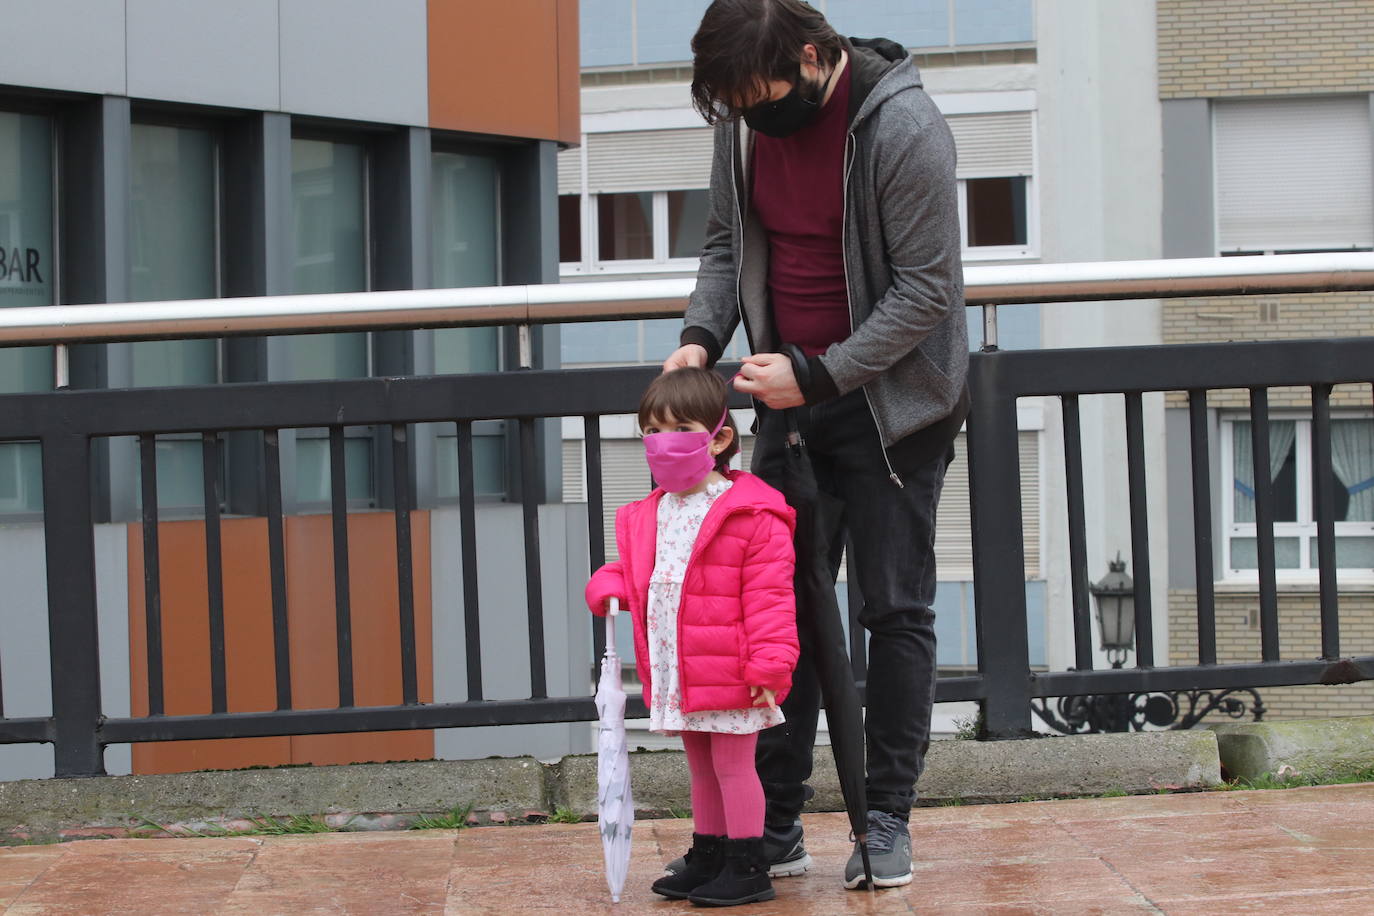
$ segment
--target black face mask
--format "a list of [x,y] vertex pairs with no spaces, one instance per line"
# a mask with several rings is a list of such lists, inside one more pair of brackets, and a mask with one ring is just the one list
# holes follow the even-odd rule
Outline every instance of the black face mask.
[[802,90],[802,83],[800,78],[789,93],[780,99],[759,103],[743,111],[743,120],[751,129],[767,136],[780,139],[790,136],[808,125],[819,111],[824,85],[808,84],[804,94]]

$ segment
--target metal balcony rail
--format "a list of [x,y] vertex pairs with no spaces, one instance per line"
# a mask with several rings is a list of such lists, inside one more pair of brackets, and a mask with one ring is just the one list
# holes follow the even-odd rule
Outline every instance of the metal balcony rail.
[[[596,718],[590,694],[551,696],[547,674],[552,653],[596,654],[596,648],[545,643],[536,481],[536,423],[548,417],[582,417],[586,427],[588,569],[605,560],[600,417],[634,411],[637,394],[657,370],[637,368],[20,394],[0,397],[0,440],[41,443],[52,715],[0,718],[0,743],[53,743],[57,775],[100,774],[105,745],[129,742],[582,721]],[[1180,346],[976,353],[969,364],[974,406],[968,428],[978,672],[940,679],[936,699],[979,701],[988,734],[1008,738],[1028,731],[1033,700],[1104,693],[1334,683],[1374,678],[1374,655],[1342,656],[1331,487],[1330,394],[1334,385],[1374,379],[1374,338]],[[401,703],[389,706],[356,706],[352,678],[355,660],[377,649],[353,641],[349,595],[345,429],[372,425],[389,438],[394,469],[412,467],[412,424],[451,424],[456,432],[467,691],[464,701],[423,703],[416,673],[415,588],[409,513],[417,507],[409,474],[392,474]],[[1308,386],[1313,400],[1314,459],[1320,471],[1316,501],[1320,579],[1321,657],[1296,661],[1281,654],[1275,578],[1272,484],[1255,486],[1262,644],[1257,660],[1219,662],[1211,549],[1212,507],[1207,391],[1248,388],[1257,467],[1266,462],[1269,387]],[[680,313],[690,280],[0,310],[0,346],[242,334],[659,317]],[[970,300],[975,304],[1374,289],[1374,254],[1357,253],[1174,261],[969,268]],[[328,428],[339,700],[335,709],[294,708],[286,584],[279,434],[282,430]],[[92,508],[96,443],[119,435],[140,437],[145,624],[140,634],[148,658],[147,715],[111,718],[102,711]],[[165,715],[156,446],[159,436],[199,435],[202,444],[210,704],[196,715]],[[1016,406],[1021,397],[1058,397],[1063,401],[1067,510],[1069,549],[1076,668],[1067,671],[1033,672],[1029,665]],[[1138,652],[1134,668],[1092,670],[1078,398],[1119,393],[1124,402]],[[504,661],[481,656],[472,424],[491,419],[509,420],[520,433],[512,469],[521,486],[530,691],[523,700],[485,700],[482,672]],[[1161,391],[1188,391],[1198,631],[1196,665],[1160,666],[1150,639],[1155,608],[1151,595],[1142,395]],[[262,470],[270,579],[275,712],[229,712],[219,505],[224,441],[250,442]],[[851,647],[856,674],[864,677],[862,639]]]
[[[537,324],[681,316],[695,282],[690,279],[579,282],[563,284],[281,296],[110,304],[27,307],[0,310],[0,346],[79,343],[367,330]],[[973,266],[965,267],[966,304],[987,307],[1032,303],[1363,290],[1374,289],[1374,252],[1344,252],[1266,256],[1135,261]]]

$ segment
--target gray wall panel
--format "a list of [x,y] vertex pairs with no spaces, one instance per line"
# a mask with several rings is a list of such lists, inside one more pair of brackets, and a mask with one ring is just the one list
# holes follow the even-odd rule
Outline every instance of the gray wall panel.
[[390,0],[382,10],[373,0],[280,0],[281,30],[281,109],[293,113],[424,126],[428,124],[428,94],[427,9],[425,0]]
[[[131,715],[128,585],[128,528],[121,524],[95,526],[95,555],[97,576],[98,628],[102,711],[107,716],[118,717]],[[110,776],[131,773],[131,745],[108,745],[105,754],[105,770]]]
[[[24,524],[0,529],[0,567],[5,585],[5,599],[0,606],[0,676],[3,680],[4,713],[10,717],[49,716],[52,712],[44,539],[42,525]],[[0,780],[50,777],[54,774],[52,745],[0,745]]]
[[278,0],[236,0],[232,4],[213,0],[127,0],[128,95],[134,97],[263,110],[280,109]]
[[1163,182],[1162,251],[1165,258],[1192,257],[1209,257],[1215,254],[1210,103],[1206,98],[1162,101]]
[[4,5],[5,28],[0,28],[0,83],[105,94],[124,94],[126,87],[124,32],[125,28],[125,0],[41,0],[24,4],[22,13],[15,13],[16,4]]
[[[0,528],[0,576],[5,584],[5,599],[0,605],[0,677],[3,681],[4,714],[11,717],[51,716],[51,680],[44,538],[41,524],[18,524]],[[129,715],[129,658],[127,586],[127,528],[122,525],[96,525],[94,534],[97,571],[102,712],[113,717]],[[52,745],[45,744],[28,745],[0,745],[0,781],[54,776]],[[127,744],[108,748],[105,759],[108,774],[130,773],[131,757]]]
[[[517,505],[482,505],[477,512],[479,592],[484,695],[488,699],[518,699],[530,695],[521,508]],[[549,695],[554,696],[591,695],[591,618],[581,598],[587,578],[585,506],[547,505],[540,507],[541,559]],[[459,514],[456,508],[443,508],[431,514],[435,701],[441,702],[466,700],[465,638]],[[586,723],[436,730],[436,755],[440,759],[475,759],[493,755],[506,756],[532,755],[542,759],[592,751],[592,728]]]

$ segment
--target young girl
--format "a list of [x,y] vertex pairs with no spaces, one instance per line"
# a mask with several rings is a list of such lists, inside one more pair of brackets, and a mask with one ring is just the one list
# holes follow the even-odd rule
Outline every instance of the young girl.
[[632,615],[636,662],[653,731],[682,737],[690,772],[695,833],[683,872],[656,880],[652,891],[667,897],[722,907],[774,898],[762,847],[764,797],[754,761],[757,732],[784,721],[777,705],[787,693],[798,655],[793,586],[793,512],[780,494],[753,475],[728,469],[728,459],[738,451],[737,433],[726,408],[728,389],[719,376],[704,369],[684,368],[661,375],[645,391],[638,412],[649,467],[660,488],[616,512],[618,559],[595,572],[585,592],[590,610],[604,616],[608,600],[617,597]]

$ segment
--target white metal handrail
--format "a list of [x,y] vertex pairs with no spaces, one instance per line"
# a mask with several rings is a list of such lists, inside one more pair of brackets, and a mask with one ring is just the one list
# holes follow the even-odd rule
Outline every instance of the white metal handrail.
[[[587,282],[541,285],[278,296],[88,305],[64,305],[0,309],[0,347],[11,346],[368,330],[538,324],[682,316],[694,279],[677,279]],[[976,266],[965,268],[966,303],[974,307],[1031,303],[1364,290],[1374,290],[1374,252],[1347,252],[1245,257]]]

